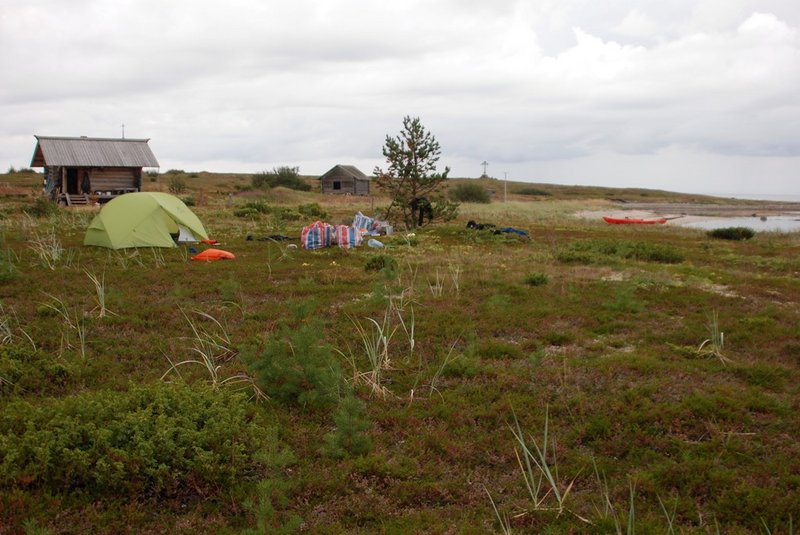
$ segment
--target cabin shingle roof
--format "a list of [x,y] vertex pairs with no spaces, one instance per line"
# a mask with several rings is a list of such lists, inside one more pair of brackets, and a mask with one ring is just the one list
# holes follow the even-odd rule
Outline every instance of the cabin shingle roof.
[[31,163],[31,167],[56,166],[85,167],[160,167],[148,144],[149,139],[90,138],[86,137],[58,137],[36,136],[37,144]]

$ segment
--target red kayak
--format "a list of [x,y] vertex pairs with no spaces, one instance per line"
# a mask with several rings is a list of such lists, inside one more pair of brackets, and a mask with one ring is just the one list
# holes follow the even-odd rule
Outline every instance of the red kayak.
[[667,218],[650,219],[628,218],[630,217],[619,218],[604,216],[603,219],[606,223],[613,224],[663,224],[667,222]]

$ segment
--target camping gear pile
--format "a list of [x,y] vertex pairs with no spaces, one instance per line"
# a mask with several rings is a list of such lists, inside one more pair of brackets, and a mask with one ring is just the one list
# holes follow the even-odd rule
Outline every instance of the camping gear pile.
[[470,220],[465,227],[475,230],[491,230],[493,234],[514,234],[526,238],[530,238],[530,237],[527,231],[522,230],[511,227],[496,227],[496,225],[489,223],[478,223],[474,220]]
[[341,248],[348,249],[362,245],[364,241],[364,236],[376,236],[382,234],[392,234],[393,228],[386,222],[365,216],[361,212],[357,212],[352,225],[333,225],[321,221],[317,221],[303,228],[301,234],[301,241],[302,247],[308,250],[313,250],[337,245]]

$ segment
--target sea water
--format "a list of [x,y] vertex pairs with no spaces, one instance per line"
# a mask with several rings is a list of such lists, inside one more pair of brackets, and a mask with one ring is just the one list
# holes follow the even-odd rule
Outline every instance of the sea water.
[[746,217],[721,217],[709,218],[705,220],[688,223],[681,225],[686,227],[712,230],[720,228],[737,227],[746,227],[758,232],[791,232],[800,231],[800,215],[796,216],[769,216],[763,219],[759,217],[752,216]]

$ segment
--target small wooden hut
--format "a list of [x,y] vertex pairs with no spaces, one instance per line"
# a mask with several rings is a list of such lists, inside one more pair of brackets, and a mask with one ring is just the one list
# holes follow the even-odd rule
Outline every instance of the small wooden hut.
[[362,195],[369,195],[370,191],[370,178],[353,165],[337,165],[319,177],[322,194],[339,194]]
[[94,202],[105,202],[119,195],[130,192],[141,191],[143,168],[157,168],[159,165],[148,144],[149,139],[100,138],[78,137],[56,137],[34,136],[38,139],[30,167],[44,167],[44,194],[49,196],[52,200],[69,206]]

